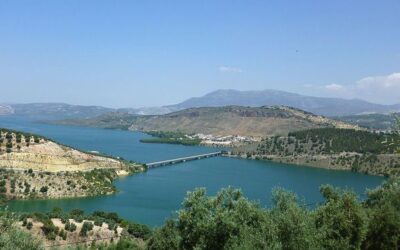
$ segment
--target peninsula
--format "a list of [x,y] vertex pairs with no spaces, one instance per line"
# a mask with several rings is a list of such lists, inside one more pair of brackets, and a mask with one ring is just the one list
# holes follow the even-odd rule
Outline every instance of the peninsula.
[[90,196],[102,194],[110,194],[117,191],[111,182],[119,176],[144,171],[146,167],[137,163],[124,161],[120,159],[87,152],[83,152],[57,143],[42,136],[6,129],[0,129],[0,198],[3,203],[7,200],[14,199],[29,199],[79,197]]

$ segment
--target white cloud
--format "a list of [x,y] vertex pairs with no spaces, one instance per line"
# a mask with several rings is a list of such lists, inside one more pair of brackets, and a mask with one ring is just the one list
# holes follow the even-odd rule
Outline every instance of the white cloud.
[[325,85],[325,87],[324,85],[325,89],[333,91],[335,91],[343,89],[343,86],[338,84],[332,83],[334,84]]
[[385,88],[400,87],[400,73],[394,73],[386,76],[382,76],[368,77],[362,79],[357,82],[356,87],[360,89],[373,88]]
[[217,69],[221,72],[225,72],[238,73],[242,73],[243,71],[242,69],[228,66],[221,66]]
[[315,94],[316,94],[334,97],[349,98],[354,98],[363,99],[372,102],[389,104],[400,103],[400,72],[396,72],[388,75],[378,76],[371,76],[363,78],[355,82],[354,84],[344,85],[334,83],[322,86],[314,86],[313,89]]

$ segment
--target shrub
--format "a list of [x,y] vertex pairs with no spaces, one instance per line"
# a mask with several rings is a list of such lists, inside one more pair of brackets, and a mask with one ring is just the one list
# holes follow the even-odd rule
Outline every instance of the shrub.
[[59,236],[64,240],[68,239],[67,238],[67,234],[62,228],[59,233]]
[[48,191],[48,187],[46,186],[44,186],[40,188],[40,192],[45,193]]
[[93,224],[90,222],[85,221],[83,224],[79,235],[82,236],[86,236],[87,234],[87,232],[91,231],[93,228]]
[[134,223],[130,223],[127,230],[129,234],[133,235],[134,237],[146,239],[150,236],[152,232],[150,228],[148,226],[140,224]]
[[77,225],[73,223],[68,220],[65,224],[65,230],[72,232],[73,232],[75,231],[77,227],[75,226]]
[[9,250],[15,250],[19,249],[30,250],[40,250],[44,249],[42,246],[42,242],[37,238],[28,233],[25,232],[14,227],[8,227],[6,228],[2,228],[0,236],[0,249]]

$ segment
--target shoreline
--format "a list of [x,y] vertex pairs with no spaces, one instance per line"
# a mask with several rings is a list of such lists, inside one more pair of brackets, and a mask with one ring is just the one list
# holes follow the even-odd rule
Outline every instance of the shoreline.
[[248,160],[258,161],[262,161],[275,163],[282,164],[290,165],[294,167],[304,167],[318,169],[330,170],[337,171],[351,172],[372,176],[384,177],[386,178],[391,176],[386,176],[383,174],[375,174],[366,172],[362,172],[352,171],[352,169],[346,168],[337,168],[324,166],[320,165],[321,166],[312,165],[308,165],[304,163],[285,162],[271,159],[260,158],[254,157],[248,158],[247,156],[243,155],[242,155],[223,154],[222,157],[233,158]]

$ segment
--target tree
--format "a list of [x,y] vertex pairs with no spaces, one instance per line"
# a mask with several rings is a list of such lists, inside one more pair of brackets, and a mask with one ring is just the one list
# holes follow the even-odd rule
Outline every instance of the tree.
[[326,202],[315,210],[315,226],[316,226],[321,246],[325,249],[359,249],[366,235],[366,231],[367,219],[366,214],[354,193],[347,191],[343,192],[328,185],[321,186],[321,192]]
[[79,234],[81,236],[86,236],[87,234],[87,232],[91,231],[93,228],[93,223],[85,221],[82,226],[81,230]]
[[271,218],[267,211],[260,208],[258,204],[247,200],[239,190],[235,190],[228,188],[221,191],[214,197],[207,197],[204,189],[197,189],[193,192],[189,192],[183,203],[183,207],[179,212],[177,220],[168,220],[166,224],[161,228],[156,230],[149,242],[149,249],[230,249],[234,248],[239,249],[246,249],[249,245],[253,248],[273,248],[279,244],[277,242],[276,231]]
[[400,245],[400,178],[391,178],[380,187],[368,192],[368,199],[363,203],[366,208],[370,219],[368,226],[368,231],[366,239],[363,244],[363,249],[398,249]]
[[293,193],[280,189],[275,189],[273,192],[273,203],[274,205],[271,211],[271,215],[277,230],[278,239],[281,244],[281,249],[312,249],[317,248],[314,236],[316,235],[309,212],[306,210],[305,206],[301,206],[298,204],[297,197]]
[[400,115],[394,115],[395,122],[392,128],[393,133],[396,133],[394,134],[400,135]]

